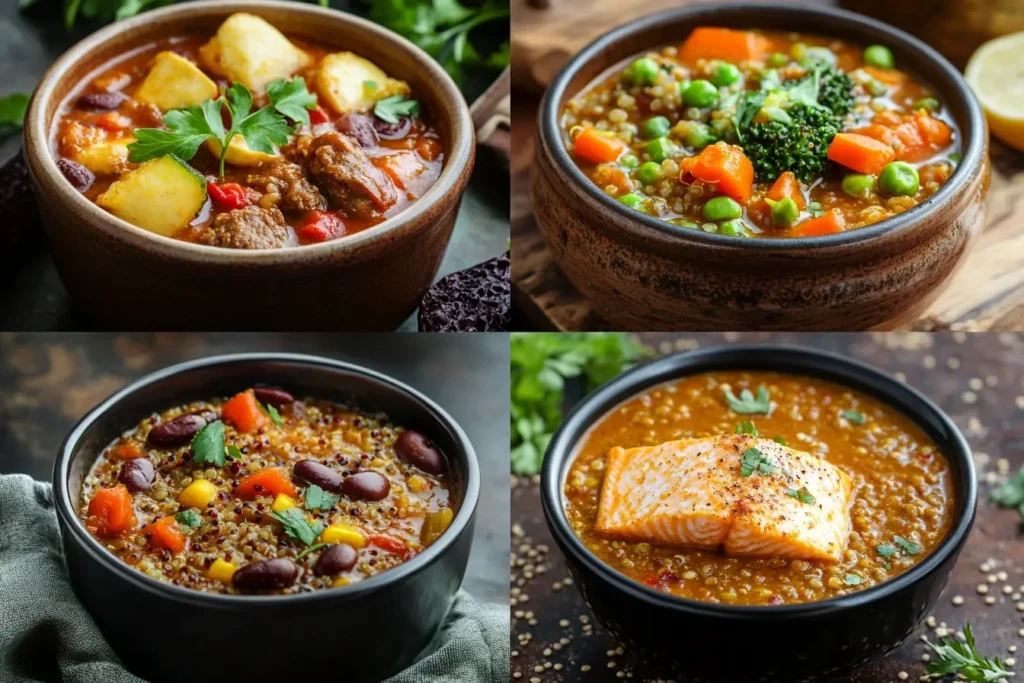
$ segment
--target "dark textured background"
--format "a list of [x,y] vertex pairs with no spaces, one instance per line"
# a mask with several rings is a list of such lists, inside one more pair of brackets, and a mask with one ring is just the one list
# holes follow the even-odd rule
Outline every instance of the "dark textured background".
[[472,555],[463,587],[480,600],[499,603],[507,600],[509,537],[508,439],[509,347],[507,334],[414,335],[402,334],[303,335],[289,334],[4,334],[0,334],[0,473],[24,473],[49,482],[57,450],[74,423],[101,400],[135,378],[177,362],[216,354],[247,351],[281,351],[316,354],[356,363],[383,372],[418,389],[438,403],[463,427],[477,451],[481,470],[481,490]]
[[[1006,458],[1013,473],[1024,463],[1024,335],[1000,334],[732,334],[718,335],[642,334],[641,339],[661,354],[734,342],[767,341],[814,347],[853,356],[901,377],[931,398],[951,416],[967,437],[979,465],[982,499],[973,530],[947,588],[932,614],[957,630],[970,621],[982,655],[1019,658],[1024,652],[1010,652],[1009,646],[1024,646],[1024,621],[1013,597],[1000,592],[1003,584],[1024,588],[1024,552],[1015,511],[995,508],[987,499],[991,485],[985,483],[985,472],[996,470],[996,460]],[[651,672],[638,657],[614,652],[620,645],[596,622],[574,585],[553,588],[569,574],[542,518],[537,485],[526,478],[514,479],[512,498],[513,534],[513,561],[523,559],[523,566],[513,568],[513,584],[529,597],[525,602],[513,605],[512,671],[522,674],[516,681],[605,681],[670,679],[686,683],[685,672]],[[925,644],[913,638],[886,659],[832,683],[884,683],[899,681],[898,672],[908,672],[907,680],[916,682],[927,666],[921,660]],[[989,594],[997,597],[996,605],[986,605],[975,589],[988,576],[978,568],[990,557],[1000,561],[991,573],[1006,571],[1009,579],[992,584]],[[966,602],[958,608],[950,602],[953,595],[962,595]],[[931,628],[923,627],[920,632],[936,640]],[[583,619],[594,626],[590,636],[583,627]],[[524,647],[519,639],[527,633],[533,637]],[[553,646],[565,637],[572,640],[555,650]],[[531,626],[525,612],[532,611],[536,624]],[[680,634],[679,648],[686,649],[685,636]],[[742,656],[742,643],[737,643],[736,656]],[[534,565],[528,579],[526,565]],[[535,673],[534,666],[550,667]],[[584,674],[581,669],[584,664],[592,668]]]

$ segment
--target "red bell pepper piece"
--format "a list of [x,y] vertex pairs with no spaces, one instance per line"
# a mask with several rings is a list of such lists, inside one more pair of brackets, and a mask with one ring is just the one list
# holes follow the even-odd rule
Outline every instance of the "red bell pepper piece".
[[346,235],[346,227],[344,221],[336,213],[316,210],[308,212],[303,218],[298,231],[300,236],[310,242],[318,243]]
[[240,209],[250,205],[252,203],[249,189],[237,183],[230,183],[220,184],[208,182],[207,186],[208,192],[212,200],[217,207],[227,210]]
[[400,555],[405,556],[407,551],[407,546],[400,540],[384,535],[372,535],[368,537],[370,543],[388,552]]
[[314,125],[329,122],[329,117],[326,111],[321,106],[317,105],[317,107],[309,112],[311,125]]

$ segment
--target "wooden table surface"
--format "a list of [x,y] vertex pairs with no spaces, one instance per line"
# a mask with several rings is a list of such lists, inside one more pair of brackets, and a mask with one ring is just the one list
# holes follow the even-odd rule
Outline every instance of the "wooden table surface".
[[[660,353],[738,342],[771,341],[819,348],[855,357],[901,377],[935,401],[960,427],[974,451],[982,483],[987,473],[996,471],[1000,458],[1012,473],[1024,464],[1024,335],[943,333],[931,334],[764,334],[690,335],[644,334],[640,339]],[[574,585],[566,585],[567,567],[544,523],[536,483],[518,477],[512,488],[513,554],[512,586],[519,596],[513,596],[512,668],[523,682],[537,676],[542,683],[620,681],[619,672],[633,680],[671,679],[686,683],[685,671],[668,672],[652,671],[628,651],[618,654],[619,643],[596,622]],[[957,629],[970,622],[981,654],[1021,660],[1018,669],[1024,668],[1023,613],[1016,608],[1024,582],[1024,553],[1016,511],[996,508],[987,500],[992,484],[982,484],[977,520],[942,597],[932,612],[937,621]],[[880,662],[828,683],[895,683],[903,670],[913,682],[924,672],[924,644],[915,637]],[[997,602],[988,606],[976,589],[988,576],[978,568],[991,558],[998,561],[989,573],[1007,572],[1008,578],[990,585]],[[918,632],[936,640],[933,630],[924,626]],[[965,598],[962,607],[951,604],[955,595]],[[1014,587],[1012,594],[1002,594],[1004,584]],[[680,648],[686,648],[685,636],[680,634]],[[589,635],[584,628],[584,622],[593,627]],[[1010,646],[1023,648],[1014,654]]]
[[401,334],[306,335],[288,334],[4,334],[0,334],[0,473],[25,473],[39,480],[49,481],[58,448],[74,423],[100,401],[135,378],[173,364],[194,358],[243,351],[283,351],[321,355],[365,365],[403,381],[434,399],[463,427],[477,451],[481,472],[481,494],[470,561],[463,587],[480,601],[504,603],[508,599],[509,507],[508,461],[509,336],[500,334],[431,335]]
[[[588,0],[584,12],[577,1],[553,0],[547,9],[537,9],[523,0],[513,0],[512,44],[513,106],[512,215],[513,302],[519,318],[532,328],[556,330],[606,330],[610,326],[573,288],[558,268],[539,233],[531,210],[528,181],[540,94],[561,67],[573,54],[600,34],[631,19],[688,2],[699,2],[708,0]],[[937,300],[918,318],[886,324],[893,329],[1024,330],[1024,154],[991,139],[993,169],[987,223],[959,271],[949,280]],[[820,0],[814,4],[835,5],[831,0]]]

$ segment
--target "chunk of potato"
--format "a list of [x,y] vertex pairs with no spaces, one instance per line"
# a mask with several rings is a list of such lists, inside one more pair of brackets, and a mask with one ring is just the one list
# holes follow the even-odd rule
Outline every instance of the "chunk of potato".
[[118,217],[139,227],[164,236],[171,236],[188,225],[204,205],[207,196],[206,179],[183,161],[173,156],[165,156],[145,162],[137,168],[125,174],[96,199],[96,203]]
[[365,113],[372,109],[377,100],[397,94],[408,96],[412,91],[406,82],[390,78],[385,72],[372,62],[350,52],[339,52],[327,55],[322,60],[317,71],[316,86],[318,92],[334,110],[340,113]]
[[134,137],[123,138],[95,143],[77,150],[71,158],[97,175],[107,175],[123,173],[128,167],[128,160],[129,152],[127,145],[135,141]]
[[[280,154],[268,154],[250,149],[242,136],[236,135],[230,141],[225,159],[226,163],[238,166],[255,166],[262,162],[275,160],[280,158]],[[222,149],[220,142],[214,139],[209,139],[204,143],[212,154],[219,158]]]
[[169,51],[164,51],[157,54],[150,72],[134,95],[135,100],[154,105],[162,111],[194,105],[218,96],[218,86],[192,62],[177,54]]
[[206,66],[215,73],[242,84],[251,91],[262,91],[268,83],[274,80],[288,77],[311,62],[311,57],[295,46],[277,29],[260,17],[245,13],[235,13],[226,19],[212,39],[199,49],[200,56]]

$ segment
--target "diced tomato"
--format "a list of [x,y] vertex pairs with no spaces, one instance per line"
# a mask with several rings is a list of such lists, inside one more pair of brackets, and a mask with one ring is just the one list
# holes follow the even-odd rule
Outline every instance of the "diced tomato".
[[212,182],[208,182],[207,185],[208,192],[214,204],[219,208],[227,210],[240,209],[250,205],[252,203],[251,199],[250,188],[244,187],[237,183],[229,183],[219,184]]
[[176,520],[173,516],[163,517],[144,527],[142,531],[153,545],[169,550],[175,554],[184,550],[186,543],[186,537],[181,531]]
[[400,555],[405,556],[407,552],[407,546],[400,540],[384,535],[372,535],[368,537],[370,543],[388,552]]
[[308,241],[317,243],[322,242],[342,236],[346,234],[346,227],[342,218],[334,212],[317,210],[308,212],[303,218],[298,230],[299,235]]
[[124,485],[120,484],[111,488],[100,488],[89,502],[87,526],[96,536],[111,536],[133,528],[137,525],[137,519],[133,506],[131,494]]
[[386,172],[400,189],[408,189],[413,179],[424,171],[425,167],[419,156],[415,153],[406,151],[375,158],[374,163],[382,170]]
[[659,583],[659,577],[655,574],[649,574],[643,577],[643,583],[651,587],[656,587]]
[[329,122],[329,117],[326,111],[321,106],[317,105],[317,107],[309,112],[311,125],[314,125]]
[[131,120],[114,111],[110,111],[100,116],[96,120],[96,125],[105,130],[116,133],[124,130],[131,126]]

